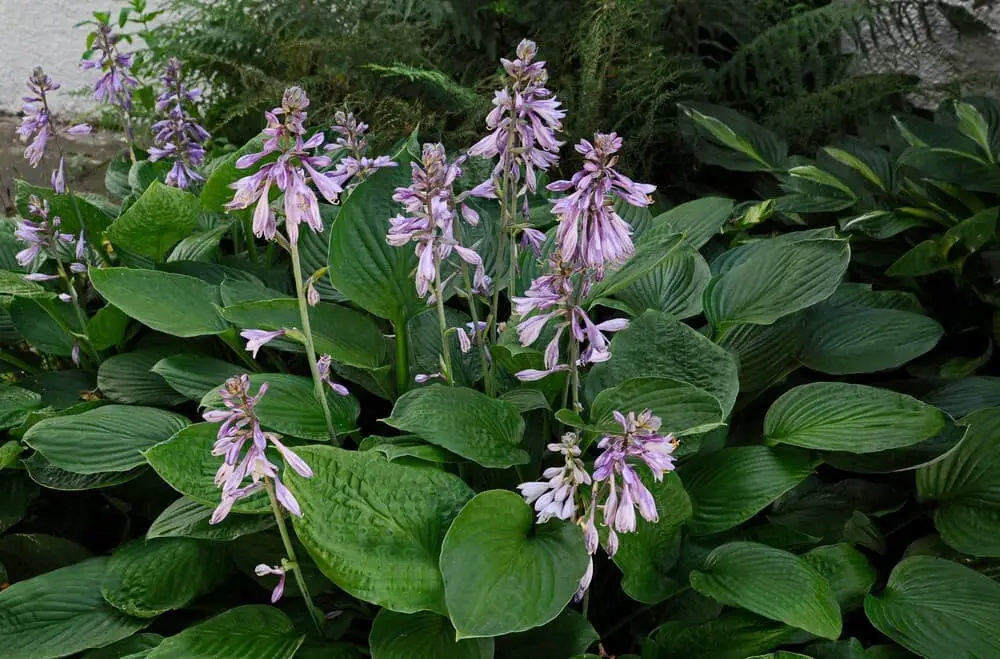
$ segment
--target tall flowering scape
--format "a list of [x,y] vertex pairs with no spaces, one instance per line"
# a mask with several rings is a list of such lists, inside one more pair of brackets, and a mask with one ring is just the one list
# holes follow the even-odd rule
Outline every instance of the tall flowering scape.
[[[236,502],[253,494],[265,487],[265,478],[273,481],[277,502],[293,515],[302,516],[298,502],[280,479],[277,466],[268,460],[266,450],[269,445],[277,450],[286,464],[302,477],[309,478],[314,474],[303,460],[281,442],[278,434],[263,431],[254,409],[266,393],[268,384],[262,384],[256,395],[251,396],[249,376],[245,375],[228,379],[219,392],[226,409],[205,411],[203,417],[207,422],[221,423],[212,452],[213,456],[225,456],[215,478],[216,486],[222,489],[220,504],[216,507],[210,520],[213,525],[225,519]],[[249,476],[251,483],[243,485]]]
[[321,131],[306,140],[304,123],[307,117],[306,109],[310,103],[306,94],[301,88],[293,87],[285,90],[281,106],[265,113],[267,126],[262,133],[267,137],[260,152],[242,156],[235,164],[238,169],[247,169],[269,155],[278,154],[275,161],[262,165],[256,173],[242,178],[231,185],[236,194],[226,209],[242,209],[256,203],[253,219],[253,230],[256,236],[272,240],[277,235],[277,220],[268,198],[273,184],[284,194],[284,214],[289,241],[297,243],[299,223],[305,221],[314,232],[321,232],[323,228],[316,195],[308,185],[310,181],[329,203],[336,203],[343,188],[332,175],[318,170],[331,165],[331,158],[324,155],[309,155],[325,141]]
[[334,125],[330,128],[338,136],[335,141],[325,146],[324,150],[333,153],[344,151],[345,155],[340,159],[331,174],[331,178],[344,190],[359,184],[377,170],[383,168],[396,167],[397,163],[393,162],[389,156],[367,157],[368,142],[366,136],[368,125],[360,121],[351,113],[337,111],[334,117]]
[[[660,434],[661,420],[647,408],[638,414],[614,412],[614,418],[622,428],[620,433],[604,435],[597,445],[603,452],[595,459],[593,474],[588,473],[582,458],[578,435],[566,432],[560,443],[548,444],[548,450],[563,455],[564,465],[547,468],[543,473],[544,481],[522,483],[518,488],[528,504],[533,504],[539,524],[555,518],[578,523],[583,529],[586,549],[592,558],[576,592],[578,600],[587,591],[593,574],[593,557],[599,545],[597,514],[601,510],[601,524],[607,532],[607,552],[613,556],[619,548],[619,535],[636,531],[636,508],[645,521],[655,523],[660,519],[655,500],[636,472],[636,463],[645,464],[656,481],[661,481],[665,473],[675,470],[673,452],[678,444],[673,436]],[[589,497],[580,489],[591,485]]]
[[[27,84],[30,94],[22,97],[23,103],[22,107],[23,119],[16,131],[22,141],[28,144],[24,152],[24,156],[32,168],[36,168],[44,157],[50,138],[58,139],[57,130],[52,120],[48,103],[48,94],[60,88],[60,84],[54,82],[40,67],[36,67],[28,79]],[[64,170],[64,159],[60,153],[59,165],[52,173],[51,181],[53,189],[60,194],[67,192]],[[90,133],[91,129],[88,124],[78,124],[67,129],[66,134],[76,136]]]
[[427,296],[439,273],[438,269],[441,263],[445,262],[453,250],[466,262],[475,266],[474,287],[482,291],[488,284],[482,259],[474,249],[462,245],[456,240],[454,224],[458,210],[466,222],[475,225],[479,220],[478,212],[463,203],[469,193],[454,195],[453,184],[461,175],[462,156],[449,165],[444,148],[441,144],[424,144],[420,163],[412,162],[412,185],[395,189],[393,199],[403,205],[406,214],[391,219],[386,241],[397,248],[415,241],[418,265],[415,277],[416,290],[421,297]]
[[122,35],[115,33],[107,23],[99,23],[97,27],[93,47],[98,56],[97,60],[89,59],[83,60],[80,65],[83,70],[98,69],[103,73],[94,83],[94,97],[100,102],[118,106],[127,116],[131,113],[133,105],[132,98],[133,91],[140,85],[131,72],[133,57],[133,53],[124,53],[119,50],[119,44],[122,39]]
[[[648,196],[656,186],[635,183],[614,169],[622,140],[615,134],[597,133],[593,143],[582,139],[575,149],[584,156],[584,168],[569,180],[552,183],[547,189],[569,193],[554,203],[552,211],[559,217],[554,253],[550,256],[548,271],[534,280],[523,297],[512,297],[515,312],[523,319],[517,326],[519,341],[524,347],[533,344],[550,321],[555,321],[556,332],[544,352],[545,368],[541,370],[529,369],[516,374],[521,380],[537,380],[559,370],[571,370],[578,366],[605,361],[610,358],[610,343],[605,334],[627,328],[628,320],[617,319],[594,323],[582,306],[594,282],[604,276],[607,267],[620,264],[632,254],[631,227],[614,211],[612,196],[616,196],[635,206],[646,206],[651,202]],[[560,363],[560,340],[567,327],[574,342],[569,364]]]
[[516,60],[500,59],[508,78],[506,87],[495,92],[492,111],[487,115],[486,124],[492,132],[474,145],[469,151],[470,155],[498,159],[490,179],[475,188],[473,194],[477,196],[496,197],[501,195],[504,177],[534,193],[537,185],[537,172],[547,170],[558,162],[558,151],[562,143],[556,139],[555,133],[561,130],[565,112],[551,91],[545,87],[548,77],[544,61],[532,62],[538,51],[534,42],[524,39],[516,48]]
[[553,212],[560,218],[557,239],[562,257],[565,261],[578,262],[587,267],[597,269],[600,276],[606,266],[618,264],[632,255],[631,227],[615,212],[612,197],[618,197],[633,206],[644,207],[653,202],[649,196],[655,190],[655,186],[635,182],[614,169],[618,159],[617,153],[621,148],[623,140],[614,133],[606,134],[596,133],[593,143],[583,139],[574,147],[584,158],[584,168],[568,180],[557,181],[547,186],[550,191],[569,193],[554,203]]
[[201,89],[189,90],[183,83],[181,61],[171,57],[161,81],[165,90],[157,100],[156,109],[167,117],[153,125],[154,144],[149,150],[150,160],[155,161],[165,158],[173,159],[174,163],[165,179],[165,184],[183,189],[188,187],[191,182],[205,180],[195,169],[204,162],[205,152],[203,144],[210,138],[210,134],[190,117],[185,108],[186,103],[194,104],[201,95]]

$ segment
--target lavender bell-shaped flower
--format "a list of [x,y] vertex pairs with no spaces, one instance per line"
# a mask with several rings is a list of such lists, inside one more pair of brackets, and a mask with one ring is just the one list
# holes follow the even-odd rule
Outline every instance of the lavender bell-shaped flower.
[[[22,111],[23,115],[22,121],[16,131],[22,141],[28,144],[23,154],[33,169],[39,165],[45,154],[50,138],[54,141],[58,139],[58,131],[52,120],[48,103],[48,94],[60,88],[60,84],[54,82],[40,67],[36,67],[28,79],[27,86],[31,94],[23,97]],[[60,155],[59,166],[53,170],[51,180],[53,189],[60,194],[67,192],[64,169],[64,159]],[[92,130],[88,124],[77,124],[65,130],[67,135],[77,136],[87,134]]]
[[270,601],[273,604],[277,603],[283,595],[285,587],[287,570],[283,567],[277,566],[272,567],[265,564],[258,564],[255,568],[255,573],[258,577],[262,577],[270,575],[279,576],[279,580],[272,592]]
[[114,32],[108,23],[99,23],[96,29],[93,50],[99,57],[95,60],[87,59],[82,61],[80,65],[82,69],[99,69],[104,73],[94,83],[94,97],[100,102],[118,106],[124,113],[130,114],[133,106],[132,97],[133,92],[139,85],[138,81],[131,72],[133,54],[120,52],[118,45],[123,36]]
[[428,296],[436,276],[436,262],[444,263],[454,250],[463,261],[476,267],[472,285],[478,290],[484,290],[488,283],[482,259],[474,249],[462,245],[456,240],[454,223],[458,209],[465,221],[473,225],[478,224],[478,214],[464,203],[468,193],[454,195],[453,184],[461,175],[461,164],[465,158],[461,157],[449,165],[443,145],[427,143],[423,146],[421,163],[412,162],[412,184],[408,187],[395,189],[393,199],[403,205],[406,214],[390,219],[390,227],[386,241],[397,248],[415,241],[418,260],[415,283],[418,294],[422,297]]
[[255,329],[246,329],[239,334],[244,338],[247,339],[246,350],[252,353],[252,357],[256,358],[257,354],[261,347],[273,340],[286,335],[286,330],[282,329],[280,330],[270,331]]
[[261,152],[244,155],[236,161],[236,168],[243,169],[251,167],[267,156],[277,154],[277,160],[262,165],[256,173],[242,178],[230,186],[236,191],[233,200],[225,206],[230,210],[247,208],[256,203],[253,219],[253,230],[256,236],[272,240],[277,235],[277,220],[270,204],[270,194],[272,186],[284,193],[284,209],[286,228],[289,240],[297,244],[299,223],[305,222],[317,233],[323,230],[317,197],[308,184],[312,184],[329,203],[336,203],[343,188],[331,174],[318,171],[331,164],[331,159],[324,155],[310,155],[324,143],[324,135],[320,132],[305,140],[305,123],[309,98],[301,88],[293,87],[285,90],[281,106],[265,113],[267,125],[263,132],[266,138]]
[[341,396],[349,396],[349,390],[344,386],[334,381],[331,374],[332,370],[332,357],[328,354],[323,354],[317,362],[317,369],[321,379],[327,385],[337,394]]
[[470,155],[498,159],[490,178],[472,190],[472,195],[491,198],[499,196],[505,175],[514,183],[523,182],[523,187],[532,192],[536,191],[537,172],[547,170],[558,162],[558,150],[562,144],[554,135],[563,128],[561,122],[566,114],[551,91],[545,87],[548,77],[544,61],[532,61],[538,52],[535,43],[525,38],[517,47],[515,60],[501,59],[501,63],[508,77],[506,87],[495,92],[492,111],[487,116],[486,123],[491,133],[482,139],[469,150]]
[[[216,456],[224,456],[224,460],[216,474],[215,483],[222,489],[221,500],[210,520],[213,525],[221,522],[230,512],[236,502],[257,492],[264,487],[265,479],[273,481],[277,502],[291,514],[301,517],[302,511],[294,496],[280,480],[277,466],[268,460],[266,452],[269,447],[276,449],[287,466],[304,478],[312,478],[313,472],[301,458],[281,442],[278,434],[263,431],[255,408],[267,391],[267,384],[262,384],[256,395],[251,396],[249,375],[230,378],[220,390],[225,409],[205,411],[203,417],[207,422],[221,423],[212,452]],[[249,476],[250,484],[242,485]]]
[[565,433],[559,443],[551,443],[547,445],[548,451],[561,454],[564,458],[564,465],[560,467],[552,467],[545,470],[542,475],[548,480],[541,482],[528,482],[517,486],[528,504],[533,504],[537,514],[538,523],[543,523],[554,517],[565,520],[576,520],[578,505],[576,499],[577,490],[582,485],[590,485],[591,478],[580,459],[581,452],[578,436],[574,433]]
[[583,139],[575,148],[584,158],[584,167],[569,180],[556,181],[546,187],[551,191],[569,193],[555,202],[552,211],[560,218],[557,233],[557,242],[563,260],[596,269],[598,276],[602,276],[605,265],[618,265],[633,253],[630,225],[615,212],[613,201],[614,196],[633,206],[644,207],[653,202],[649,196],[656,188],[652,185],[636,183],[615,169],[623,140],[614,133],[606,134],[596,133],[593,143]]
[[172,159],[174,163],[165,179],[165,184],[183,189],[193,182],[205,180],[195,169],[204,162],[205,152],[203,144],[210,138],[210,134],[190,117],[184,105],[195,103],[202,93],[199,89],[188,90],[183,81],[181,62],[176,58],[170,58],[165,72],[161,79],[165,91],[157,100],[156,109],[167,117],[153,125],[154,144],[149,150],[150,160],[155,161],[166,158]]
[[[27,246],[15,255],[16,263],[26,268],[39,265],[48,259],[59,255],[69,250],[69,246],[78,241],[75,236],[61,231],[61,220],[58,216],[50,217],[51,212],[48,202],[31,195],[28,206],[29,213],[34,219],[24,219],[20,221],[14,232],[15,237]],[[42,273],[32,273],[24,276],[27,281],[48,281],[58,279],[59,275],[49,275]]]
[[368,125],[358,121],[353,114],[337,111],[334,117],[334,124],[331,128],[338,136],[334,142],[325,146],[323,150],[335,153],[344,152],[344,156],[340,159],[331,174],[331,178],[344,190],[354,187],[362,182],[378,169],[398,166],[389,156],[367,157],[368,142],[366,136]]

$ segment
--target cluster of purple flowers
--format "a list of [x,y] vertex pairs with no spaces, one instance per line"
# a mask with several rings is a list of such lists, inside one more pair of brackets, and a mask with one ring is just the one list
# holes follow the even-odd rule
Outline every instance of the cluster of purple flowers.
[[[255,359],[260,348],[272,341],[288,334],[288,330],[282,329],[272,331],[256,329],[249,329],[241,331],[241,336],[247,340],[246,348]],[[349,396],[349,390],[332,379],[332,357],[328,354],[323,354],[317,361],[317,367],[321,380],[340,396]]]
[[498,159],[490,179],[474,189],[473,195],[485,197],[500,197],[505,176],[513,183],[534,193],[537,183],[537,172],[547,170],[558,162],[558,151],[561,144],[554,135],[563,128],[561,122],[566,112],[560,108],[560,103],[546,86],[548,77],[544,61],[532,62],[538,51],[534,42],[524,39],[516,48],[516,60],[500,59],[508,78],[508,84],[502,89],[495,92],[492,111],[487,115],[486,124],[492,132],[469,149],[469,155]]
[[479,214],[464,202],[469,193],[454,194],[453,184],[461,175],[461,164],[465,158],[461,156],[449,165],[443,145],[427,143],[423,146],[421,163],[412,162],[412,185],[395,189],[393,199],[403,205],[406,214],[391,219],[387,239],[388,244],[399,247],[415,241],[418,260],[415,283],[418,294],[422,297],[426,296],[440,275],[439,269],[454,250],[462,260],[476,267],[473,283],[475,290],[485,291],[489,284],[480,255],[472,248],[463,246],[456,238],[455,223],[457,212],[472,226],[479,223]]
[[132,92],[140,85],[131,72],[133,57],[133,53],[124,53],[119,50],[118,44],[122,39],[122,35],[115,33],[107,23],[99,23],[96,30],[93,49],[98,55],[97,60],[87,59],[83,60],[80,65],[82,69],[99,69],[104,73],[94,83],[94,97],[99,101],[117,106],[127,115],[132,112]]
[[546,186],[551,191],[568,193],[554,204],[553,211],[560,219],[557,235],[557,240],[563,260],[595,269],[601,274],[606,266],[619,264],[633,254],[631,227],[615,212],[612,197],[618,197],[633,206],[644,207],[653,202],[649,196],[656,188],[652,185],[637,183],[615,170],[618,159],[617,153],[621,148],[623,140],[614,133],[606,134],[596,133],[593,143],[583,139],[574,149],[584,157],[584,167],[569,180],[557,181]]
[[360,121],[351,113],[337,111],[334,117],[335,124],[330,129],[339,136],[331,143],[325,146],[324,150],[333,154],[344,153],[332,172],[331,177],[342,189],[346,190],[359,184],[378,169],[398,166],[389,156],[367,157],[368,142],[366,136],[368,125]]
[[155,161],[165,158],[172,158],[174,163],[165,180],[165,184],[183,189],[188,187],[191,182],[205,180],[194,168],[201,166],[205,156],[204,144],[211,135],[185,112],[185,103],[195,103],[201,94],[201,89],[188,90],[183,81],[181,61],[171,57],[161,80],[165,90],[156,103],[156,110],[165,114],[166,118],[152,125],[154,144],[149,150],[149,160]]
[[[636,508],[645,520],[654,524],[659,518],[655,500],[636,472],[635,462],[642,462],[648,467],[656,481],[661,481],[665,473],[675,470],[673,452],[678,444],[674,436],[660,434],[661,420],[648,409],[638,414],[614,412],[615,419],[623,427],[621,432],[604,436],[597,445],[603,452],[595,459],[593,474],[588,473],[582,460],[578,435],[566,432],[560,443],[548,444],[548,450],[563,455],[564,466],[547,468],[543,473],[544,481],[523,483],[518,487],[528,504],[533,504],[540,524],[554,517],[580,524],[583,529],[586,548],[592,558],[576,593],[579,599],[588,588],[593,574],[593,558],[599,546],[599,532],[596,517],[598,509],[602,510],[601,521],[607,532],[606,548],[609,555],[615,555],[619,546],[619,535],[636,531]],[[579,493],[580,487],[592,485],[589,498]]]
[[[84,230],[81,230],[78,236],[60,231],[61,217],[55,216],[50,218],[51,212],[48,202],[33,195],[29,197],[28,207],[29,213],[34,219],[22,219],[15,230],[15,237],[27,246],[14,256],[19,265],[26,268],[39,265],[49,259],[70,260],[69,271],[75,274],[86,273],[87,244]],[[59,279],[61,275],[52,275],[41,273],[33,273],[24,276],[25,280],[39,282]],[[63,301],[69,301],[69,295],[59,295]]]
[[[48,94],[60,88],[60,84],[54,82],[40,67],[35,67],[26,84],[31,94],[22,97],[23,103],[22,107],[23,117],[22,122],[16,131],[22,141],[28,144],[23,153],[32,168],[38,167],[44,155],[50,138],[57,139],[57,131],[52,121],[48,104]],[[60,156],[59,166],[52,173],[51,181],[53,189],[60,194],[66,193],[64,166],[64,158]],[[65,130],[68,135],[78,136],[90,133],[91,129],[88,124],[77,124]]]
[[564,328],[569,328],[571,338],[580,346],[577,365],[602,362],[610,358],[610,344],[604,333],[625,329],[629,323],[623,318],[594,323],[581,305],[594,281],[604,276],[606,267],[620,264],[632,254],[631,227],[615,212],[611,197],[616,196],[635,206],[645,206],[652,202],[648,196],[656,186],[635,183],[614,169],[622,142],[618,135],[597,133],[593,143],[583,139],[576,148],[585,158],[584,168],[568,180],[554,182],[547,187],[552,191],[569,193],[554,203],[553,212],[559,216],[555,250],[550,257],[547,272],[533,280],[525,296],[513,298],[514,310],[523,319],[517,327],[520,342],[524,347],[534,343],[551,320],[557,321],[556,332],[545,350],[545,369],[520,371],[516,376],[523,380],[537,380],[559,370],[568,370],[571,365],[560,363],[560,342]]
[[[203,417],[207,422],[221,423],[212,452],[213,456],[224,456],[224,462],[216,473],[215,485],[222,488],[220,504],[215,509],[210,521],[214,525],[225,519],[236,502],[253,494],[265,487],[265,478],[273,482],[277,501],[291,514],[301,517],[302,511],[294,496],[280,480],[277,466],[267,458],[266,451],[269,445],[277,450],[287,466],[304,478],[312,478],[313,472],[301,458],[281,442],[278,434],[263,431],[254,409],[266,393],[268,385],[263,383],[256,394],[251,397],[249,375],[229,378],[220,390],[225,409],[205,411]],[[252,482],[243,485],[248,476]]]

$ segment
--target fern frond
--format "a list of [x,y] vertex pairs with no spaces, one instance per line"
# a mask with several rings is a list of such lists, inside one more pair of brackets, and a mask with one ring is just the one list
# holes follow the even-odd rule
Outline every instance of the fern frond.
[[485,99],[474,90],[460,85],[442,72],[438,70],[417,68],[405,64],[397,63],[387,66],[376,64],[366,64],[365,68],[380,73],[386,78],[401,77],[413,82],[422,82],[443,92],[461,102],[463,106],[469,109],[485,105]]

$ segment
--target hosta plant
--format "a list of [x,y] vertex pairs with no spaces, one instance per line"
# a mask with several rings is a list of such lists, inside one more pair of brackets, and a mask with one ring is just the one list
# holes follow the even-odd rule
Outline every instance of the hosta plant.
[[[649,185],[630,179],[617,163],[625,136],[601,132],[569,149],[559,138],[565,114],[532,43],[525,40],[509,60],[481,141],[459,155],[414,136],[385,155],[369,152],[364,121],[344,110],[333,127],[311,124],[307,90],[291,87],[262,119],[262,133],[231,155],[205,158],[181,63],[171,63],[160,99],[165,123],[109,166],[107,197],[18,184],[18,217],[0,233],[3,365],[0,460],[0,628],[7,657],[291,658],[694,657],[989,657],[1000,651],[994,459],[1000,437],[993,379],[967,376],[906,393],[921,365],[933,361],[943,330],[912,294],[850,281],[852,242],[833,228],[796,229],[722,250],[718,236],[734,214],[734,202],[711,196],[656,213]],[[23,132],[39,165],[46,153],[47,113],[29,112]],[[122,96],[130,86],[111,73],[111,90]]]

